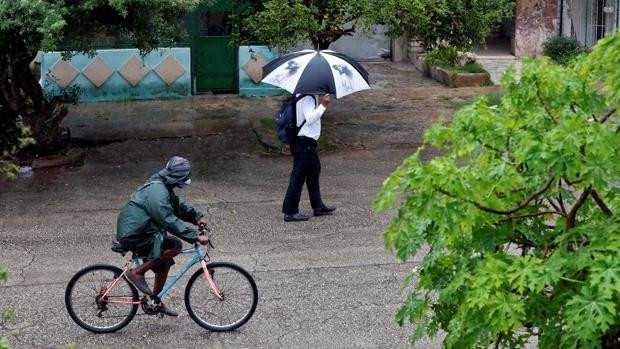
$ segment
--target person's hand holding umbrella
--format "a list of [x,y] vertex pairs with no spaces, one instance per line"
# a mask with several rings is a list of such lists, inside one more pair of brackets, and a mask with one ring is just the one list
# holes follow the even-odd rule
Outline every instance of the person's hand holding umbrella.
[[327,108],[331,102],[331,98],[330,94],[325,94],[322,98],[320,103],[325,107]]

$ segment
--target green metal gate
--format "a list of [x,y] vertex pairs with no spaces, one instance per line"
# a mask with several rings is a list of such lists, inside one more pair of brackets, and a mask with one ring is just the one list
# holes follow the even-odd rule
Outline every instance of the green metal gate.
[[192,84],[194,93],[217,92],[234,92],[238,89],[237,74],[237,55],[236,48],[232,43],[232,24],[230,19],[234,9],[234,0],[218,0],[215,4],[208,6],[201,6],[192,13],[190,34],[191,38]]

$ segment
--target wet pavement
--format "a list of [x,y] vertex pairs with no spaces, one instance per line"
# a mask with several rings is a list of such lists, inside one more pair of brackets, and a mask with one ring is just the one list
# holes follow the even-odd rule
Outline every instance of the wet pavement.
[[[0,324],[0,336],[7,336],[12,348],[92,348],[130,346],[137,348],[185,348],[198,344],[214,348],[405,348],[413,331],[412,326],[398,327],[393,316],[406,295],[399,292],[403,278],[419,260],[402,263],[384,248],[382,234],[394,211],[376,214],[370,206],[385,177],[422,142],[422,133],[441,115],[451,116],[456,107],[476,95],[493,91],[494,87],[450,89],[422,76],[411,64],[367,63],[373,89],[355,94],[334,102],[325,115],[325,138],[329,139],[321,156],[322,164],[321,188],[325,202],[339,207],[333,216],[311,218],[307,223],[284,223],[280,208],[291,168],[291,158],[269,152],[269,146],[278,146],[261,120],[272,117],[280,97],[243,98],[229,95],[205,95],[183,100],[85,104],[73,107],[65,123],[86,152],[82,164],[36,170],[0,186],[0,261],[10,273],[9,282],[0,287],[0,313],[10,311],[15,317]],[[63,296],[67,281],[81,267],[95,263],[123,264],[123,259],[108,249],[115,231],[116,215],[132,191],[176,153],[193,161],[192,186],[177,193],[208,215],[216,247],[211,259],[235,262],[250,271],[258,283],[259,303],[254,317],[239,330],[228,333],[211,333],[194,324],[185,311],[182,294],[184,281],[176,285],[168,304],[181,314],[178,319],[138,316],[126,328],[114,334],[96,335],[77,327],[66,313]],[[439,340],[428,340],[412,348],[441,348]],[[302,213],[312,212],[304,192],[300,206]]]

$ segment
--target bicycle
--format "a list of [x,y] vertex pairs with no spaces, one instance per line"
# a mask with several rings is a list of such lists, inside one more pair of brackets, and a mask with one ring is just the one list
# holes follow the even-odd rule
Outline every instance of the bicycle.
[[[258,303],[258,291],[253,277],[243,268],[235,264],[227,262],[210,262],[209,251],[214,246],[210,243],[204,246],[195,243],[194,247],[182,249],[181,254],[193,254],[193,256],[172,279],[168,281],[157,297],[161,299],[191,267],[198,263],[200,267],[189,279],[185,288],[184,301],[187,312],[198,325],[212,331],[231,331],[245,324],[252,316]],[[124,276],[129,270],[138,265],[143,257],[133,253],[122,269],[112,265],[102,264],[89,265],[77,272],[68,282],[65,292],[65,305],[71,318],[81,327],[94,333],[108,333],[118,331],[130,323],[141,306],[144,313],[162,318],[164,314],[156,310],[154,298],[149,295],[139,296],[139,292]],[[124,257],[127,252],[122,249],[116,241],[111,249]],[[200,234],[206,234],[207,228],[199,227]]]

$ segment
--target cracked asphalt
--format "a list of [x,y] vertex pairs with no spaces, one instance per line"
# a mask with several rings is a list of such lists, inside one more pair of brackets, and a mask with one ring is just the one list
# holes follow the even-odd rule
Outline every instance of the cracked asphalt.
[[[274,112],[279,98],[244,98],[222,95],[197,96],[188,100],[86,104],[73,107],[65,124],[87,152],[83,164],[41,169],[21,176],[16,181],[0,183],[0,262],[9,272],[9,282],[0,286],[0,313],[10,315],[0,322],[0,336],[7,336],[12,348],[97,348],[130,346],[134,348],[185,348],[199,346],[220,348],[441,348],[439,339],[429,340],[410,346],[408,338],[413,332],[412,326],[399,327],[393,318],[406,295],[400,292],[402,281],[419,259],[402,263],[384,247],[382,234],[395,210],[376,214],[370,206],[384,179],[422,142],[422,133],[439,115],[454,112],[454,102],[489,90],[481,89],[449,89],[425,78],[411,66],[388,63],[367,64],[373,88],[335,102],[324,118],[333,127],[335,146],[321,155],[323,200],[338,207],[334,216],[312,217],[308,222],[284,223],[280,209],[292,163],[290,157],[268,154],[258,140],[265,136],[255,127],[257,120]],[[185,156],[194,163],[192,185],[177,192],[209,217],[215,249],[211,260],[235,262],[250,271],[257,283],[260,301],[252,320],[234,332],[212,333],[195,324],[184,309],[183,294],[186,279],[176,285],[166,303],[181,314],[178,318],[138,315],[127,327],[113,334],[92,334],[80,328],[69,318],[64,305],[64,289],[72,275],[86,265],[100,263],[122,266],[124,259],[110,250],[117,214],[129,195],[173,154]],[[301,212],[312,212],[305,191],[300,206]]]

